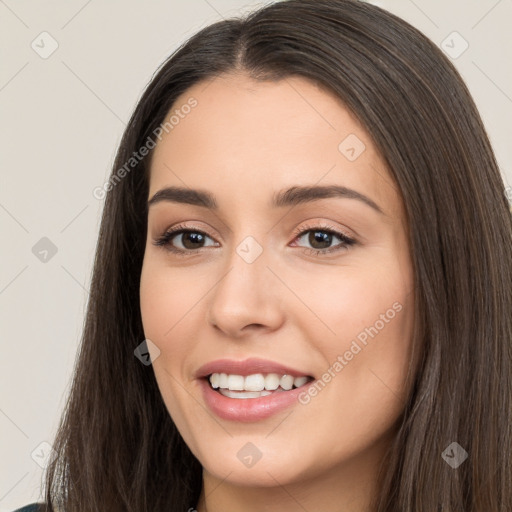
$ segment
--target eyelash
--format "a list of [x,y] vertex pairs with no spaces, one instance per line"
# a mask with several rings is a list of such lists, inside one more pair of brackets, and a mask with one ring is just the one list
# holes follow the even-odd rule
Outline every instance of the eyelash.
[[[321,255],[334,252],[345,249],[356,244],[356,240],[330,226],[306,226],[294,231],[293,235],[295,240],[302,237],[305,234],[311,231],[317,231],[337,236],[342,241],[336,246],[325,249],[316,249],[303,247],[304,251],[317,255]],[[163,247],[167,250],[178,255],[185,256],[190,256],[199,252],[203,248],[183,250],[172,246],[169,242],[177,235],[189,232],[197,233],[210,238],[208,234],[198,229],[194,229],[183,225],[178,225],[172,230],[167,231],[161,236],[154,240],[154,245]]]

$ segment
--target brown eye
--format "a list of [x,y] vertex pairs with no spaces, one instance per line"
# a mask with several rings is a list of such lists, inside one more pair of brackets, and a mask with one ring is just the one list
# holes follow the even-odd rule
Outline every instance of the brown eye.
[[[307,251],[312,251],[316,254],[324,254],[344,249],[357,243],[354,239],[349,237],[343,233],[338,231],[333,228],[324,228],[320,226],[315,227],[307,227],[297,234],[295,240],[299,241],[305,238],[305,242],[311,247],[303,247]],[[339,241],[336,245],[332,245],[336,240],[337,238]]]
[[214,245],[214,243],[206,244],[207,240],[209,239],[213,241],[207,234],[199,230],[182,228],[178,226],[176,229],[168,231],[154,241],[155,245],[164,247],[168,250],[172,252],[185,254],[186,253],[191,253],[202,248]]
[[175,234],[172,238],[179,238],[181,235],[181,242],[184,248],[193,250],[202,247],[205,241],[205,236],[202,232],[187,231],[183,231],[185,232]]
[[333,234],[326,231],[322,231],[318,230],[314,231],[309,231],[308,241],[314,249],[324,249],[330,247],[333,238]]

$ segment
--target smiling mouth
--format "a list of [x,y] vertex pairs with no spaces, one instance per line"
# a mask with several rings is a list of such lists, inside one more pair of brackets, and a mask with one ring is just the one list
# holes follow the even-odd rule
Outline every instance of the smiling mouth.
[[226,397],[231,398],[243,399],[258,398],[292,390],[306,385],[314,379],[310,376],[303,376],[295,377],[291,375],[272,373],[263,374],[259,373],[245,376],[233,374],[219,373],[213,373],[206,377],[212,389]]

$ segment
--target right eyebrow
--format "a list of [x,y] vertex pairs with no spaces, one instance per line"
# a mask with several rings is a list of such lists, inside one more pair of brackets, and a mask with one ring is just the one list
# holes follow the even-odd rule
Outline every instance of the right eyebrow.
[[164,188],[156,192],[148,202],[148,206],[164,201],[168,201],[199,206],[214,210],[218,210],[218,205],[214,197],[211,193],[205,191],[173,186]]

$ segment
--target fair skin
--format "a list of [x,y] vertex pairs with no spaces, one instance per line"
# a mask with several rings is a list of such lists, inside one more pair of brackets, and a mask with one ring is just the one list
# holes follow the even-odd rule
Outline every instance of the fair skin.
[[[413,277],[403,205],[390,175],[365,130],[335,96],[303,78],[293,76],[278,82],[257,82],[241,73],[194,85],[176,100],[173,110],[194,96],[198,105],[158,142],[152,157],[148,200],[165,187],[176,186],[207,191],[216,197],[218,210],[165,200],[149,205],[147,242],[140,284],[140,305],[145,334],[161,351],[152,364],[163,400],[182,437],[203,467],[203,490],[198,504],[189,504],[200,512],[277,511],[366,512],[376,489],[376,474],[395,432],[407,393],[405,379],[411,356],[413,317]],[[319,382],[330,367],[334,377],[306,403],[296,402],[264,419],[245,422],[219,417],[204,400],[196,373],[203,364],[219,359],[244,360],[254,356],[295,368]],[[332,197],[278,207],[269,206],[274,194],[291,186],[338,185],[358,191],[379,206],[381,213],[356,198]],[[189,253],[179,256],[153,242],[180,223],[196,235],[188,245],[186,235],[175,235],[168,244]],[[337,146],[352,133],[366,146],[352,162]],[[263,250],[250,264],[236,249],[250,235]],[[344,356],[357,336],[374,325],[377,331],[352,359]],[[249,468],[236,454],[249,442],[261,453],[261,459]],[[324,254],[312,251],[343,246],[339,237],[325,232],[326,226],[356,240],[355,244]],[[332,368],[340,355],[345,362],[341,371]],[[197,231],[207,234],[197,242]]]

